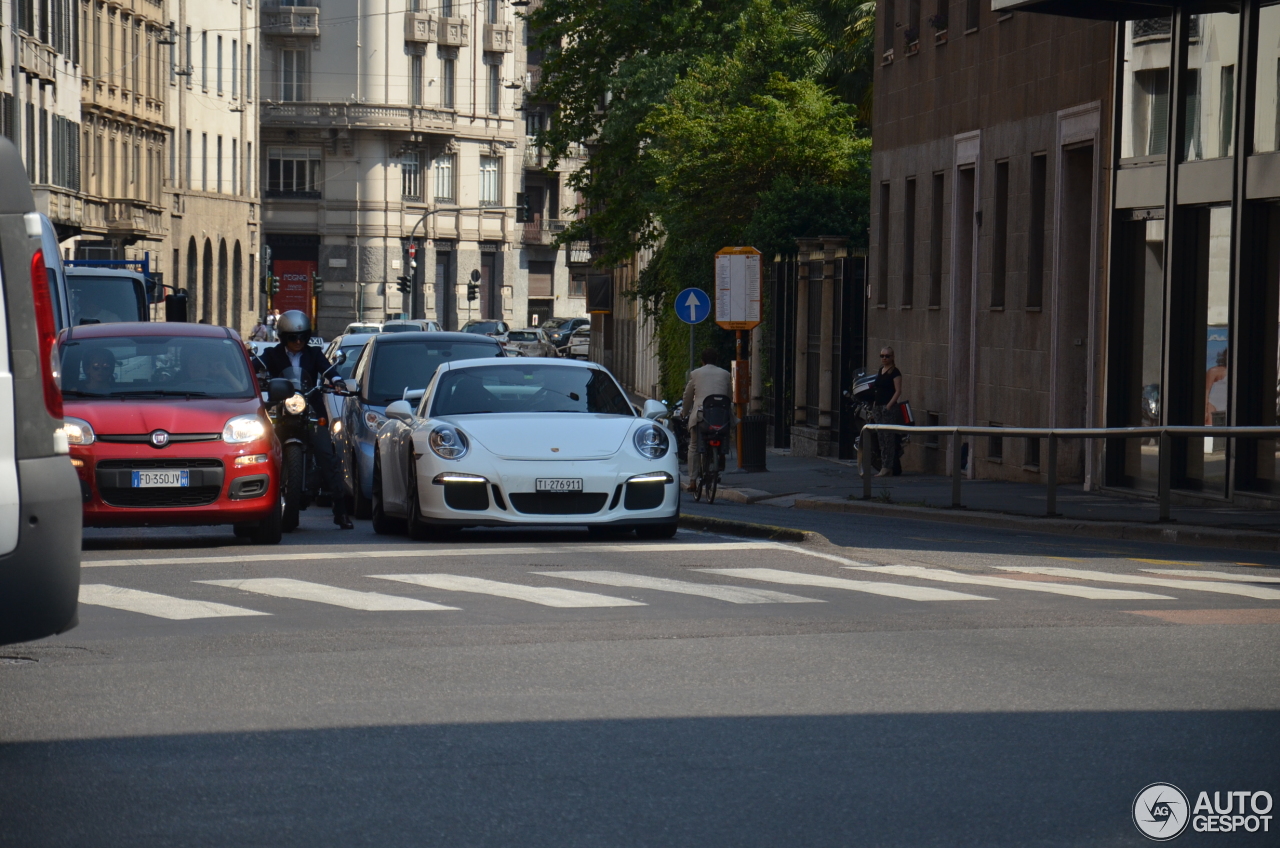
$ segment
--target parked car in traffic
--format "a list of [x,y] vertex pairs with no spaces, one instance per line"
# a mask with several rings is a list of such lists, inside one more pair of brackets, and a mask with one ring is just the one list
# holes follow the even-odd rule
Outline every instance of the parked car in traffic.
[[344,335],[355,334],[363,334],[378,333],[382,331],[382,322],[352,322],[347,325],[342,334]]
[[[337,378],[345,380],[351,377],[360,354],[366,342],[377,334],[360,333],[340,336],[333,340],[325,350],[325,356],[332,362],[337,362]],[[346,397],[338,393],[324,393],[323,397],[334,438],[340,437],[342,430],[342,413]]]
[[472,320],[463,325],[460,332],[464,333],[490,336],[496,339],[501,343],[505,342],[510,328],[505,322],[493,320]]
[[382,326],[382,332],[386,333],[405,332],[439,332],[443,330],[436,321],[423,319],[399,319],[391,321],[384,322]]
[[384,534],[405,528],[413,539],[431,539],[450,529],[471,526],[532,525],[584,525],[599,530],[634,530],[645,538],[669,538],[676,533],[679,514],[679,476],[673,436],[657,419],[668,414],[664,404],[650,399],[638,416],[612,375],[597,365],[560,361],[460,360],[442,364],[420,402],[395,401],[386,408],[388,423],[381,430],[372,484],[374,529]]
[[81,509],[79,488],[62,428],[63,410],[56,345],[57,332],[69,324],[68,300],[56,236],[48,219],[38,213],[20,154],[9,140],[0,136],[0,240],[0,300],[5,314],[0,323],[0,343],[5,355],[0,365],[0,480],[0,644],[31,640],[67,631],[76,625],[80,574]]
[[64,426],[82,492],[84,526],[233,525],[237,535],[261,544],[277,544],[281,539],[280,447],[267,418],[259,387],[242,340],[228,328],[195,324],[143,323],[103,324],[70,327],[62,336],[59,349],[63,370]]
[[346,386],[355,395],[345,399],[340,433],[336,446],[340,455],[352,516],[368,519],[372,512],[368,493],[372,490],[374,446],[379,431],[386,420],[384,413],[387,404],[397,400],[420,397],[440,364],[454,360],[505,356],[503,349],[497,340],[481,335],[434,332],[379,334],[370,338],[364,346]]
[[590,324],[578,327],[573,333],[566,348],[566,353],[570,358],[584,360],[588,359],[590,342]]
[[539,328],[545,332],[549,341],[564,353],[564,349],[569,343],[572,333],[583,326],[589,326],[591,320],[587,317],[563,318],[553,317],[543,321]]
[[550,343],[542,329],[532,328],[527,328],[520,330],[510,330],[507,335],[507,342],[503,345],[509,352],[513,352],[521,356],[534,357],[556,357],[558,353],[556,347]]

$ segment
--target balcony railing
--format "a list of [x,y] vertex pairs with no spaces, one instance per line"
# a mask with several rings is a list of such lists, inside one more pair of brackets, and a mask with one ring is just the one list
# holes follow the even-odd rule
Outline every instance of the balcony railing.
[[262,124],[269,126],[305,126],[325,128],[368,128],[414,130],[452,134],[457,119],[453,112],[430,108],[384,104],[351,104],[340,102],[305,102],[272,102],[263,107],[261,114]]
[[1134,20],[1133,25],[1133,38],[1134,42],[1149,40],[1167,40],[1172,34],[1172,19],[1168,17],[1157,18]]
[[565,230],[571,221],[555,219],[546,219],[536,215],[534,220],[523,224],[522,239],[523,243],[533,245],[550,245],[558,234]]
[[262,12],[262,20],[261,27],[263,35],[283,37],[319,37],[319,8],[314,6],[276,6],[265,8]]

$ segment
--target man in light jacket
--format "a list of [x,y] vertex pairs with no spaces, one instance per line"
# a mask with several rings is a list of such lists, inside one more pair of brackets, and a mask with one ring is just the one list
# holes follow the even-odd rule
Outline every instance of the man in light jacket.
[[688,450],[688,472],[690,479],[690,491],[694,491],[694,483],[701,468],[698,462],[699,450],[697,426],[702,419],[702,405],[705,398],[711,395],[724,395],[732,397],[732,382],[730,372],[717,365],[718,355],[713,349],[707,348],[701,354],[702,367],[692,371],[683,396],[683,407],[690,436]]

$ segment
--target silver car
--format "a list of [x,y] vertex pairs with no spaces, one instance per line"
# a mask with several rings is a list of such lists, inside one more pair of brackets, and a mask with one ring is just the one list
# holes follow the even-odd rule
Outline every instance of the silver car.
[[572,358],[584,360],[588,359],[589,354],[590,336],[590,324],[581,326],[572,333],[567,349],[567,355]]
[[508,332],[504,347],[509,353],[529,357],[558,357],[558,351],[546,336],[545,332],[536,328],[527,328],[519,330],[512,330]]

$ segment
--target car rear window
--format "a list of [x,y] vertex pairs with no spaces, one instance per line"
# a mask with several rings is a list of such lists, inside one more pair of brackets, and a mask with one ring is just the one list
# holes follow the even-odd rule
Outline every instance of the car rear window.
[[497,334],[500,330],[498,322],[478,322],[466,325],[462,331],[467,333],[484,335],[492,333]]
[[532,332],[513,331],[508,334],[508,340],[516,342],[534,342],[538,340],[537,334]]
[[634,416],[634,411],[610,375],[601,369],[546,364],[530,365],[512,365],[458,368],[444,373],[435,388],[432,414],[437,416],[488,413],[518,413],[563,412],[609,414]]
[[241,343],[230,338],[144,336],[64,340],[60,348],[63,371],[63,395],[68,398],[103,397],[202,397],[237,398],[254,396],[253,383]]
[[385,405],[403,397],[405,390],[425,389],[440,364],[450,361],[504,356],[504,351],[494,340],[477,340],[473,342],[444,342],[422,341],[391,343],[378,346],[373,352],[367,402],[374,405]]

